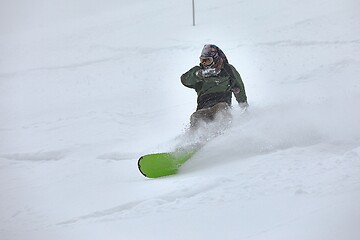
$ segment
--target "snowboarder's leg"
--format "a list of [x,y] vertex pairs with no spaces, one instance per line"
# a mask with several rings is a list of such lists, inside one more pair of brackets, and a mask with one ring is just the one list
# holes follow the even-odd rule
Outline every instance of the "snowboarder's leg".
[[198,110],[191,115],[190,120],[190,124],[191,128],[193,128],[199,126],[200,122],[209,122],[211,119],[209,108],[205,108],[207,109],[202,109]]
[[201,109],[193,113],[190,118],[190,126],[193,128],[198,126],[201,121],[207,123],[208,123],[214,120],[219,114],[221,119],[227,118],[231,119],[231,114],[229,111],[229,106],[226,102],[221,102],[209,108]]
[[216,108],[214,109],[215,113],[214,116],[215,120],[228,123],[229,122],[231,122],[232,118],[232,114],[231,114],[229,105],[227,103],[223,102],[221,103],[219,103],[214,106]]

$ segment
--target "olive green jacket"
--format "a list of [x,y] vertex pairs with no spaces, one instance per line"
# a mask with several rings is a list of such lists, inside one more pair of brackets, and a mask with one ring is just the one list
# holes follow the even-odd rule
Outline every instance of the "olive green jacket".
[[181,76],[181,81],[184,86],[195,89],[198,96],[198,100],[208,94],[222,94],[222,93],[231,95],[232,92],[239,103],[247,101],[247,98],[244,85],[240,75],[237,71],[231,64],[225,63],[220,72],[217,76],[213,76],[205,78],[202,78],[196,75],[196,72],[201,69],[199,65],[192,68]]

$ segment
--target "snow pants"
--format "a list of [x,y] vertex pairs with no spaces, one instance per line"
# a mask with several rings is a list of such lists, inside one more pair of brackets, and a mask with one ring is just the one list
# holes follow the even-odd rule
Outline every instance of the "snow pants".
[[197,127],[200,123],[201,122],[209,123],[219,118],[219,120],[225,120],[230,121],[232,117],[230,111],[229,112],[230,107],[227,103],[223,102],[221,102],[211,107],[198,110],[191,115],[190,120],[190,124],[191,128]]

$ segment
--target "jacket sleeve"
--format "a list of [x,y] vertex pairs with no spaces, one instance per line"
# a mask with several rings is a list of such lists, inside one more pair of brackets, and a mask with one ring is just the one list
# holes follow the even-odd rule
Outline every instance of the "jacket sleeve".
[[199,84],[201,84],[202,80],[202,79],[197,76],[196,77],[196,73],[200,68],[199,66],[195,66],[181,76],[181,81],[183,85],[187,87],[196,89]]
[[233,92],[236,99],[239,103],[248,101],[247,100],[247,98],[244,84],[240,75],[237,70],[233,66],[229,64],[233,75],[235,78],[233,83],[232,83],[234,91]]

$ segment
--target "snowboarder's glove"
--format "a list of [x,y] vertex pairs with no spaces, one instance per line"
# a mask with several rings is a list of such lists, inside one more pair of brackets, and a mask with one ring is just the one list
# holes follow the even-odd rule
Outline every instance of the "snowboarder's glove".
[[249,104],[248,105],[247,101],[243,101],[245,102],[239,102],[238,104],[240,108],[244,111],[248,108]]
[[220,73],[221,69],[211,68],[207,68],[205,69],[201,69],[196,72],[196,76],[200,77],[201,78],[205,78],[218,75]]

